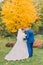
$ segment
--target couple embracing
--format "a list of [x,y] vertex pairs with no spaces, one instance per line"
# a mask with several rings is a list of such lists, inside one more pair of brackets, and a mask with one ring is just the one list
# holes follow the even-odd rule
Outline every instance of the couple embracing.
[[[5,60],[9,60],[7,61],[14,60],[12,61],[18,60],[22,60],[33,56],[33,48],[34,38],[34,34],[32,30],[28,27],[24,27],[24,28],[18,30],[17,39],[17,41],[15,45],[11,50],[5,57]],[[25,40],[26,40],[26,41],[25,42]]]

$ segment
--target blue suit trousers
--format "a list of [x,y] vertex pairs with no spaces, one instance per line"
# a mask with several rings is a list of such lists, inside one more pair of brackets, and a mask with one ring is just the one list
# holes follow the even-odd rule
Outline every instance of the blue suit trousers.
[[33,43],[27,43],[28,53],[29,53],[29,57],[32,57],[33,55]]

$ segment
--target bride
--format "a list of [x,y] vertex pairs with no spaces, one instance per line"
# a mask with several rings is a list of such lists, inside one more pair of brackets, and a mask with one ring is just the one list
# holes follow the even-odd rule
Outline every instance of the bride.
[[9,60],[7,61],[11,60],[15,60],[13,61],[17,60],[20,60],[28,58],[29,56],[26,43],[27,42],[23,41],[23,39],[25,36],[25,34],[22,29],[20,29],[18,30],[17,41],[15,45],[9,53],[5,56],[5,60]]

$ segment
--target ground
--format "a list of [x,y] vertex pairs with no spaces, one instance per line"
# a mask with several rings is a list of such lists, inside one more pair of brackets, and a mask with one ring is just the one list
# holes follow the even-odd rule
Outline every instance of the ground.
[[[34,48],[33,51],[34,49],[33,57],[31,58],[26,59],[21,61],[22,60],[18,61],[11,61],[9,62],[4,59],[5,55],[13,48],[11,47],[7,48],[9,47],[5,47],[6,42],[15,42],[15,38],[11,37],[13,38],[7,37],[9,38],[0,38],[0,65],[43,65],[43,49]],[[35,39],[43,39],[43,36],[35,36]]]

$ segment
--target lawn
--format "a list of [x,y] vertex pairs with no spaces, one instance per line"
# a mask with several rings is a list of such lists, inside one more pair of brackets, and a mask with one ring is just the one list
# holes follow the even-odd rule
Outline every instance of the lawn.
[[[8,37],[10,38],[0,38],[0,65],[43,65],[43,49],[39,49],[37,48],[35,49],[34,47],[34,53],[32,58],[30,58],[20,61],[22,60],[18,61],[6,61],[4,58],[7,53],[11,50],[11,47],[9,47],[9,48],[5,46],[6,42],[15,42],[16,39],[12,37],[13,38]],[[35,39],[38,39],[38,36],[35,36]],[[43,37],[41,38],[39,39],[43,39]]]

